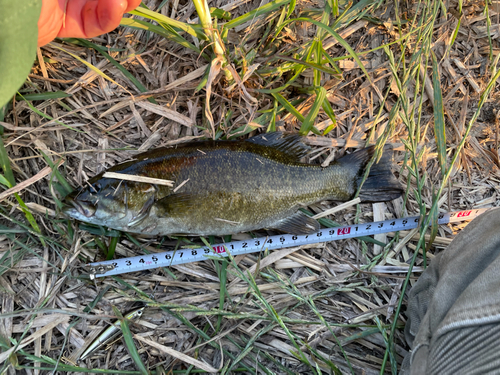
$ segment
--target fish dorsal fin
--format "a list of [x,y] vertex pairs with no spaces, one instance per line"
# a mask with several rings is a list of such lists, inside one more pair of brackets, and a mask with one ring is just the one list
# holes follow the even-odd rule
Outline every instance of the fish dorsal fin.
[[303,137],[297,134],[284,134],[281,132],[273,132],[271,133],[264,133],[253,137],[246,140],[248,142],[254,143],[260,145],[271,147],[297,159],[298,160],[307,155],[310,151],[310,147],[303,143]]
[[310,217],[299,211],[293,215],[279,222],[273,226],[273,228],[287,233],[299,235],[306,234],[311,234],[319,231],[320,227],[319,223],[314,219]]

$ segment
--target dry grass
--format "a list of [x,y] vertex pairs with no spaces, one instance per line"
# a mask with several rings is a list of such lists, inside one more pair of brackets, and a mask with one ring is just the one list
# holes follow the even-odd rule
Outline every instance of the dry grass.
[[[227,36],[226,51],[232,64],[228,77],[238,77],[232,84],[222,72],[206,76],[207,58],[157,34],[124,28],[91,41],[102,47],[143,86],[139,86],[96,50],[75,41],[56,41],[41,50],[22,95],[63,91],[67,97],[26,101],[15,99],[0,125],[4,128],[3,140],[20,193],[39,228],[29,224],[13,191],[1,194],[0,258],[1,312],[0,328],[3,368],[10,374],[86,373],[75,362],[85,348],[115,316],[112,306],[124,314],[145,303],[149,305],[140,320],[128,324],[138,355],[120,339],[79,365],[88,369],[100,369],[105,373],[140,373],[141,365],[158,373],[198,373],[201,361],[219,373],[365,373],[394,372],[408,350],[403,335],[406,276],[412,284],[424,267],[424,258],[418,254],[411,275],[407,268],[419,246],[418,231],[388,235],[386,248],[355,239],[237,257],[230,262],[208,261],[90,281],[80,268],[90,261],[137,255],[187,245],[187,239],[140,239],[110,231],[110,238],[54,214],[66,180],[75,188],[103,170],[142,151],[202,138],[245,137],[271,128],[298,133],[320,93],[309,89],[319,81],[336,116],[336,127],[322,109],[312,121],[318,131],[331,130],[325,135],[309,135],[306,141],[315,148],[309,160],[316,164],[380,140],[394,145],[397,173],[409,196],[382,205],[352,205],[327,217],[341,225],[421,214],[434,206],[441,212],[498,205],[499,168],[497,103],[500,96],[495,84],[484,109],[467,133],[469,123],[478,113],[479,98],[496,72],[491,70],[499,53],[500,23],[496,1],[485,15],[482,1],[464,2],[460,28],[452,45],[459,7],[451,0],[436,10],[433,20],[424,16],[433,3],[402,2],[400,10],[389,1],[358,8],[368,17],[352,14],[334,28],[359,56],[370,80],[333,36],[326,36],[321,45],[336,62],[342,74],[332,74],[332,61],[319,61],[326,71],[291,66],[318,33],[318,26],[306,21],[291,22],[272,40],[281,8],[231,29]],[[159,12],[183,21],[196,19],[192,3],[181,0],[167,3]],[[465,224],[439,228],[426,256],[431,260]],[[233,19],[264,4],[252,1],[216,2],[209,4],[231,10]],[[321,20],[323,2],[298,2],[293,15]],[[279,92],[301,115],[294,115],[266,90],[294,82]],[[436,81],[442,91],[443,125],[434,114]],[[206,116],[207,90],[195,90],[204,77],[211,81],[210,116]],[[335,206],[334,202],[325,202],[309,208],[316,215]],[[451,179],[444,184],[438,155],[443,156]],[[436,146],[436,132],[445,134],[446,150]],[[436,56],[440,77],[433,75],[430,49]],[[453,166],[449,165],[465,135],[464,146]],[[57,162],[60,175],[44,173]],[[145,1],[155,11],[160,0]],[[103,72],[92,71],[84,61]],[[249,238],[246,233],[232,239]],[[199,43],[185,35],[189,43]],[[411,60],[423,50],[417,61]]]

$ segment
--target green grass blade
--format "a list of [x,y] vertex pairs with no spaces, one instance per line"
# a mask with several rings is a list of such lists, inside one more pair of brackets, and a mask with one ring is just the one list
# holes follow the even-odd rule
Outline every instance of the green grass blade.
[[60,162],[53,163],[51,159],[41,150],[40,151],[40,152],[45,160],[52,170],[52,172],[56,177],[60,184],[62,185],[63,193],[64,194],[66,195],[70,193],[74,190],[72,187],[61,174],[58,170],[57,167],[59,163]]
[[2,168],[5,177],[12,187],[16,184],[13,172],[11,168],[10,161],[6,150],[3,141],[3,139],[0,135],[0,167]]
[[[19,205],[22,212],[23,212],[31,226],[36,233],[41,234],[41,231],[35,219],[24,202],[21,198],[18,193],[14,193],[14,196],[18,202]],[[0,174],[0,182],[6,185],[7,188],[11,188],[16,185],[15,184],[11,184],[9,180]],[[42,237],[41,239],[40,237],[41,242],[45,247],[45,242]]]
[[140,30],[145,30],[150,31],[164,37],[165,38],[173,41],[181,45],[198,53],[201,51],[196,46],[189,42],[175,31],[174,29],[169,29],[155,25],[145,21],[128,18],[123,18],[120,23],[120,25],[129,27]]
[[[337,76],[338,72],[334,69],[323,66],[321,63],[317,63],[300,60],[293,58],[281,55],[279,55],[275,58],[288,61],[293,62],[299,65],[303,65],[304,66],[312,69],[315,71],[322,72],[330,75]],[[321,45],[320,48],[322,48]]]
[[[84,39],[77,39],[80,43],[89,48],[92,48],[101,54],[114,66],[124,74],[124,76],[128,78],[137,88],[140,92],[144,92],[148,91],[146,87],[133,75],[112,57],[108,54],[104,48],[95,44]],[[148,98],[149,101],[157,105],[157,102],[152,98]]]
[[256,89],[257,92],[264,93],[272,94],[273,93],[278,93],[284,90],[292,84],[296,79],[300,77],[302,73],[306,68],[306,66],[302,65],[300,65],[296,70],[296,71],[292,77],[288,80],[286,84],[277,88],[271,89]]
[[222,19],[228,21],[231,19],[231,13],[220,8],[212,7],[210,7],[210,15],[215,18]]
[[25,94],[23,98],[20,97],[22,96],[17,95],[16,98],[18,100],[23,99],[29,101],[34,101],[39,100],[43,101],[46,100],[50,100],[68,97],[72,96],[63,91],[57,91],[55,92],[48,92],[36,94]]
[[457,24],[453,32],[445,54],[445,56],[448,56],[455,41],[458,35],[459,30],[461,25],[461,19],[463,15],[462,10],[462,0],[458,0],[458,7],[456,11],[452,13],[457,19]]
[[[269,13],[277,9],[286,4],[290,3],[290,0],[274,0],[265,5],[262,6],[230,21],[224,25],[224,29],[230,29],[238,26],[248,21],[250,21],[259,16],[264,14]],[[287,22],[283,23],[286,24]]]
[[486,18],[486,28],[489,45],[489,62],[493,61],[493,44],[491,34],[491,21],[489,13],[489,7],[485,5],[484,9],[484,13]]
[[336,39],[338,43],[344,47],[350,55],[357,63],[359,67],[365,74],[368,80],[371,82],[371,80],[364,66],[359,58],[357,54],[343,38],[336,32],[330,27],[322,23],[311,18],[301,17],[302,18],[297,18],[289,20],[283,23],[276,31],[276,35],[288,24],[294,22],[308,22],[312,23],[328,32],[332,36]]
[[278,93],[272,93],[272,96],[290,113],[296,117],[299,121],[303,122],[305,119],[303,115],[286,99],[280,94]]
[[24,99],[24,96],[19,93],[18,92],[18,96],[20,96],[26,103],[30,108],[31,110],[44,118],[45,118],[52,121],[71,130],[79,133],[83,133],[83,131],[70,127],[72,126],[67,125],[61,121],[55,120],[50,116],[42,112],[35,107],[28,101]]
[[116,247],[118,243],[119,237],[111,237],[107,251],[106,260],[110,260],[114,259],[114,258]]
[[[142,361],[140,356],[138,352],[131,332],[129,326],[129,322],[126,318],[121,317],[120,327],[122,331],[124,340],[130,356],[133,360],[141,374],[145,375],[149,375],[150,373]],[[119,312],[114,308],[116,314],[119,315]]]
[[327,97],[326,96],[322,104],[322,107],[324,111],[328,116],[332,122],[332,124],[330,125],[324,130],[323,135],[324,136],[327,134],[336,127],[337,123],[335,114]]
[[317,96],[307,116],[304,120],[300,129],[299,134],[306,136],[313,128],[315,120],[326,98],[327,92],[323,87],[320,87],[316,90]]
[[339,4],[338,0],[328,0],[332,2],[331,3],[330,5],[332,9],[332,12],[333,16],[338,17],[339,15]]
[[124,87],[115,81],[99,69],[85,60],[81,58],[77,55],[72,53],[65,49],[61,47],[56,46],[54,47],[68,54],[85,65],[91,70],[102,77],[111,82],[122,88],[124,91],[128,92],[128,90]]
[[444,109],[438,65],[438,63],[435,55],[431,50],[432,58],[433,73],[432,78],[434,94],[434,130],[438,155],[438,159],[441,170],[441,175],[444,176],[447,167],[446,158],[446,137],[445,130]]
[[286,19],[288,19],[291,15],[295,9],[297,0],[291,0],[287,10]]
[[327,59],[329,63],[335,71],[336,73],[335,77],[337,77],[340,81],[342,78],[342,72],[338,66],[337,65],[334,59],[330,56],[326,50],[322,47],[322,51],[323,57]]
[[278,105],[278,101],[277,100],[273,100],[273,108],[271,121],[268,127],[266,132],[275,132],[276,130],[276,118]]
[[[157,12],[152,11],[146,8],[140,7],[128,13],[142,17],[147,18],[162,24],[168,25],[174,28],[185,32],[201,40],[207,40],[207,36],[204,34],[202,29],[200,25],[193,25],[178,21],[163,15]],[[122,21],[126,20],[131,18],[123,18]]]

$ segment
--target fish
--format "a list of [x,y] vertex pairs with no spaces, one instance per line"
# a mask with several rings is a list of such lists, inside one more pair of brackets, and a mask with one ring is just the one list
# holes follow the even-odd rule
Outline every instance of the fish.
[[[64,212],[67,216],[85,222],[127,232],[151,236],[182,235],[204,236],[209,235],[227,235],[263,229],[271,229],[298,235],[317,232],[320,227],[318,222],[305,214],[299,209],[324,200],[347,201],[352,199],[360,186],[367,165],[375,153],[374,146],[346,155],[325,167],[300,162],[311,151],[300,135],[276,132],[258,135],[245,140],[202,141],[189,143],[173,148],[159,148],[137,155],[131,160],[112,167],[106,171],[129,176],[137,176],[173,181],[173,187],[161,184],[104,177],[102,173],[89,180],[87,186],[69,195],[65,200]],[[379,202],[392,200],[400,196],[404,189],[391,171],[393,149],[387,145],[378,163],[372,165],[359,194],[362,202]]]
[[[83,361],[95,352],[114,340],[121,332],[121,320],[116,320],[98,336],[82,354],[78,360],[79,361]],[[142,315],[144,311],[145,307],[142,307],[131,312],[124,316],[124,319],[130,320],[134,320],[139,319]]]

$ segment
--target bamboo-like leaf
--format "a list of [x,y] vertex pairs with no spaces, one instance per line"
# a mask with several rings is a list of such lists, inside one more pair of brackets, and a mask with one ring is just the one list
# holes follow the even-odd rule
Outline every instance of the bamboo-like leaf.
[[434,129],[439,163],[441,170],[441,175],[444,176],[447,167],[446,158],[446,137],[445,130],[444,109],[438,64],[435,54],[431,50],[432,57],[433,73],[432,78],[434,94]]

